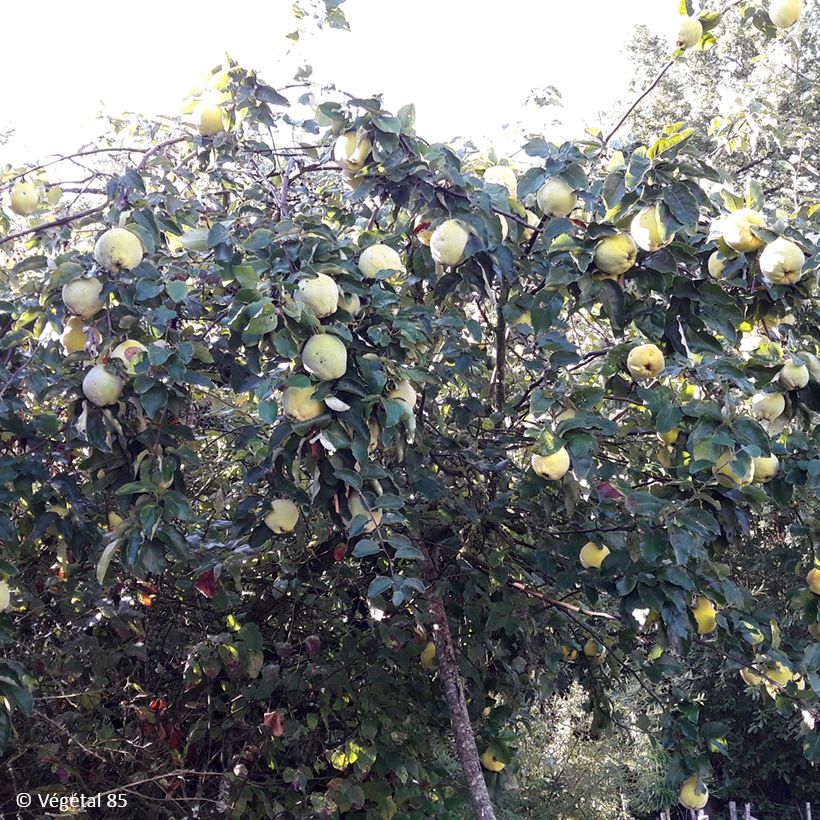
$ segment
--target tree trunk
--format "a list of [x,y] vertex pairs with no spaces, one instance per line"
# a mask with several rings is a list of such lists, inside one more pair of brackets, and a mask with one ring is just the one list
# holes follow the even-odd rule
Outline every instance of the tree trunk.
[[424,557],[424,578],[427,589],[426,595],[433,628],[433,637],[439,669],[439,676],[443,686],[447,703],[457,751],[473,812],[476,820],[495,820],[495,814],[487,789],[472,728],[456,659],[445,606],[438,588],[438,575],[432,558],[425,545],[422,550]]

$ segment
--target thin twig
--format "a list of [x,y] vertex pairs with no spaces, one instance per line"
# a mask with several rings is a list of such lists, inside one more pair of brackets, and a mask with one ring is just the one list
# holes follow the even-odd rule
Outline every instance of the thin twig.
[[603,145],[606,146],[628,118],[640,104],[657,86],[668,71],[675,63],[676,59],[670,59],[663,67],[656,77],[651,83],[632,104],[623,115],[615,126],[604,139]]
[[20,173],[7,179],[2,186],[4,188],[9,187],[12,182],[35,172],[46,168],[58,163],[71,161],[75,158],[103,153],[145,153],[151,148],[124,147],[111,147],[109,148],[100,148],[81,151],[68,155],[61,155],[57,158],[48,162],[35,166],[31,167]]
[[45,223],[39,225],[35,227],[0,238],[0,245],[15,239],[32,234],[54,227],[60,226],[97,213],[103,210],[104,206],[97,206],[97,207]]
[[166,147],[189,139],[189,136],[185,135],[180,137],[172,138],[159,143],[149,150],[147,150],[137,167],[137,172],[144,170],[150,158],[151,158]]

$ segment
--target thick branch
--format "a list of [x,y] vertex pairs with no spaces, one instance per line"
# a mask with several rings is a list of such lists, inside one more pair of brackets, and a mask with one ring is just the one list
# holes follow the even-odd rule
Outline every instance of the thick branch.
[[290,175],[292,171],[294,163],[293,157],[290,157],[287,162],[282,180],[280,204],[280,217],[283,218],[287,215],[287,198],[290,181]]
[[507,328],[503,310],[508,300],[509,294],[509,284],[505,282],[502,288],[497,306],[496,329],[496,381],[495,385],[496,395],[496,405],[498,410],[502,409],[505,401],[506,377],[505,363],[506,357],[506,332]]
[[423,568],[428,606],[432,624],[440,675],[446,698],[457,751],[467,788],[470,801],[476,820],[495,820],[495,815],[484,778],[456,659],[445,606],[438,588],[438,575],[432,558],[426,546],[422,546],[424,558]]

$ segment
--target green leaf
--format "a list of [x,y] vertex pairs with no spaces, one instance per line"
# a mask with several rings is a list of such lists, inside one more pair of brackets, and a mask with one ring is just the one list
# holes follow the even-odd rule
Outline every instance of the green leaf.
[[241,627],[236,634],[236,640],[241,641],[247,650],[260,652],[264,650],[264,642],[262,634],[258,625],[252,622],[248,622]]
[[258,285],[259,279],[258,273],[254,267],[250,265],[238,265],[233,268],[232,272],[237,282],[244,288],[254,288]]
[[367,595],[368,598],[374,598],[379,596],[393,585],[393,582],[391,578],[384,576],[376,576],[370,584],[368,588]]
[[416,114],[416,110],[414,105],[411,103],[401,107],[397,113],[397,116],[401,124],[402,130],[407,133],[412,132],[415,126]]
[[377,498],[373,506],[378,509],[401,509],[404,505],[403,499],[396,495],[385,493]]
[[141,403],[146,414],[149,418],[153,418],[162,408],[166,406],[168,399],[168,390],[162,385],[156,384],[146,392],[140,396]]
[[274,232],[265,228],[261,228],[253,231],[247,239],[242,243],[242,247],[248,250],[261,250],[269,246],[274,239]]
[[820,670],[820,643],[815,643],[806,647],[805,651],[804,651],[803,664],[806,670],[811,671]]
[[163,365],[174,352],[172,348],[153,343],[149,345],[148,352],[148,359],[150,364],[156,366]]
[[745,195],[745,207],[750,209],[761,210],[765,207],[765,194],[760,183],[752,179],[748,179]]
[[136,303],[147,301],[153,298],[161,293],[163,289],[163,283],[159,280],[153,280],[148,277],[144,277],[137,282],[134,299]]
[[675,150],[675,154],[686,144],[694,133],[694,129],[690,128],[659,138],[655,142],[650,148],[648,152],[648,156],[653,159]]
[[388,133],[397,134],[401,133],[401,121],[395,117],[385,116],[378,116],[373,119],[374,126],[380,130]]
[[334,476],[341,481],[359,491],[362,489],[363,484],[361,476],[356,471],[342,468],[335,471]]
[[0,349],[7,350],[19,346],[27,340],[31,335],[30,331],[23,329],[18,329],[5,333],[0,340]]
[[357,543],[353,551],[353,556],[358,558],[367,557],[381,552],[381,547],[374,541],[370,539],[360,539]]
[[163,501],[165,509],[172,519],[178,519],[184,521],[190,521],[192,516],[191,507],[186,497],[176,490],[170,490],[163,496]]
[[162,510],[157,504],[147,504],[139,509],[139,518],[140,524],[147,539],[151,540],[154,536],[162,514]]
[[166,283],[165,287],[166,291],[172,300],[176,303],[180,302],[188,295],[188,285],[183,281],[176,280]]
[[152,482],[142,481],[126,483],[118,489],[115,494],[118,495],[126,495],[144,492],[154,492],[158,490],[159,486]]
[[682,226],[692,229],[696,227],[699,216],[699,208],[697,200],[684,183],[676,183],[662,191],[662,200],[667,206],[671,214]]
[[230,237],[229,227],[221,223],[215,223],[209,231],[207,239],[208,248],[213,248],[217,245],[228,241]]
[[274,399],[268,399],[260,402],[259,405],[259,413],[260,417],[265,423],[272,424],[278,416],[278,402]]
[[768,455],[770,452],[771,440],[769,436],[759,423],[745,416],[738,416],[732,423],[732,430],[743,443],[752,445],[760,451],[760,455]]
[[621,200],[625,193],[625,178],[623,172],[618,171],[608,174],[604,181],[602,193],[603,198],[608,210],[614,208]]
[[42,269],[45,265],[47,261],[46,257],[41,255],[29,257],[18,263],[12,268],[12,274],[15,276],[29,271]]
[[625,327],[625,299],[623,290],[618,283],[608,279],[601,280],[601,301],[612,326],[616,333]]
[[744,207],[744,200],[730,191],[723,189],[720,193],[726,207],[731,212],[736,211]]
[[31,692],[25,688],[4,681],[0,683],[0,691],[11,703],[16,705],[27,717],[31,716],[33,708],[33,698]]
[[537,157],[546,158],[554,155],[556,151],[556,146],[546,142],[542,137],[536,137],[529,140],[524,146],[524,150],[527,155]]
[[625,178],[624,183],[627,190],[634,190],[640,185],[649,169],[651,162],[647,156],[647,150],[643,145],[635,150],[630,158],[629,164]]
[[261,101],[272,105],[283,106],[290,106],[289,100],[273,88],[267,85],[261,83],[257,83],[255,94],[256,98]]

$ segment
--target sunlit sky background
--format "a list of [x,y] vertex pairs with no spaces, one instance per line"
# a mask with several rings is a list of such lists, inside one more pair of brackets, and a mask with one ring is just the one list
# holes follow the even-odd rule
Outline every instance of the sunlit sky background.
[[0,165],[28,163],[56,151],[68,151],[93,138],[101,129],[96,112],[179,113],[183,98],[227,52],[242,65],[256,69],[271,86],[287,84],[299,63],[312,64],[315,78],[362,96],[382,92],[387,106],[395,110],[408,101],[416,104],[418,132],[430,140],[447,140],[463,134],[505,144],[503,125],[522,120],[524,101],[534,86],[557,85],[564,97],[561,132],[546,127],[554,112],[525,123],[554,137],[579,136],[585,126],[602,125],[596,114],[626,94],[630,71],[625,51],[632,29],[641,22],[658,33],[669,33],[677,26],[677,0],[412,0],[347,0],[343,7],[352,29],[349,33],[330,29],[307,36],[292,51],[285,35],[296,27],[289,0],[200,0],[196,2],[145,0],[122,7],[98,0],[27,2],[8,0],[3,4],[4,41],[0,53],[4,89],[0,131],[15,129],[13,140],[0,148]]

